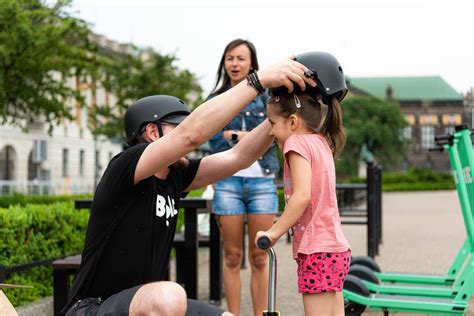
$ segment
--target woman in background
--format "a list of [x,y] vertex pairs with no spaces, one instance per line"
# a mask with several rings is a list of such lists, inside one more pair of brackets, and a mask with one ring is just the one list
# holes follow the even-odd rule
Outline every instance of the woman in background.
[[[220,227],[224,250],[224,284],[227,302],[228,310],[236,315],[240,315],[241,290],[240,269],[243,256],[243,247],[244,221],[247,220],[249,240],[254,241],[257,231],[269,229],[273,224],[278,208],[278,201],[274,179],[279,166],[276,154],[276,146],[272,146],[261,158],[248,168],[241,170],[230,177],[216,183],[214,196],[213,211],[217,217]],[[218,67],[216,85],[209,98],[221,94],[240,82],[259,68],[255,46],[251,42],[241,39],[237,39],[230,42],[225,49]],[[222,131],[214,135],[209,141],[213,153],[227,150],[245,137],[249,131],[266,119],[266,101],[268,94],[264,92],[251,101]],[[267,305],[268,270],[267,253],[257,248],[253,242],[249,242],[249,259],[251,270],[251,292],[254,314],[260,316]]]

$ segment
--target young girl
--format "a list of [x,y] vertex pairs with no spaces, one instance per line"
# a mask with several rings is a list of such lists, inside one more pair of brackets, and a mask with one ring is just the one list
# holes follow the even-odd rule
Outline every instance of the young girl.
[[[345,141],[339,102],[345,95],[345,91],[337,95],[324,95],[325,83],[319,80],[317,89],[308,89],[304,92],[299,91],[289,94],[284,91],[274,91],[268,105],[268,119],[272,126],[270,135],[274,136],[284,155],[284,192],[287,203],[282,216],[269,230],[257,232],[256,240],[265,235],[270,238],[272,245],[291,228],[293,232],[293,255],[298,267],[298,290],[303,296],[305,315],[344,315],[344,304],[342,294],[343,283],[349,268],[351,255],[350,247],[342,231],[337,205],[334,158],[342,151]],[[318,71],[319,79],[326,75]],[[342,76],[342,69],[340,73],[335,72],[335,76]]]

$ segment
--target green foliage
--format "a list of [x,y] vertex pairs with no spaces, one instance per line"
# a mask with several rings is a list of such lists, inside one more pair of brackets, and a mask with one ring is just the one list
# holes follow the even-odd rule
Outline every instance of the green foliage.
[[451,190],[455,189],[455,185],[454,180],[451,174],[437,172],[427,169],[420,169],[416,168],[403,172],[397,172],[387,173],[383,175],[383,191],[409,191],[432,190]]
[[383,192],[398,191],[422,191],[443,190],[454,190],[454,184],[447,182],[436,183],[428,182],[424,182],[410,183],[405,182],[401,183],[383,184]]
[[[410,191],[445,190],[455,190],[455,185],[454,180],[451,174],[447,173],[436,172],[428,169],[414,168],[407,171],[395,172],[383,172],[382,177],[383,186],[382,188],[384,192],[393,191]],[[365,183],[366,179],[354,177],[348,180],[351,183]]]
[[[95,104],[89,111],[89,126],[95,135],[103,135],[113,138],[123,138],[122,117],[127,107],[141,97],[157,94],[169,94],[180,98],[186,102],[191,102],[190,97],[196,102],[202,103],[201,90],[194,75],[186,70],[179,70],[174,64],[178,59],[173,55],[162,55],[148,49],[133,48],[130,54],[123,54],[100,47],[91,32],[88,24],[81,20],[70,16],[65,10],[70,4],[71,0],[56,0],[47,4],[40,0],[0,0],[0,124],[12,124],[27,130],[29,122],[43,120],[49,124],[50,130],[64,119],[73,119],[73,113],[67,104],[66,99],[82,106],[85,101],[79,87],[70,84],[71,79],[80,79],[94,95],[98,88],[104,88],[118,99],[116,104]],[[192,108],[196,104],[188,104]]]
[[281,213],[283,212],[286,204],[285,200],[284,191],[283,189],[279,189],[277,190],[278,200],[278,212]]
[[365,143],[367,147],[374,155],[376,160],[387,170],[398,167],[399,162],[407,147],[407,143],[400,137],[402,130],[407,124],[400,110],[398,103],[383,101],[375,98],[362,96],[353,96],[346,99],[342,104],[343,120],[346,130],[347,140],[341,160],[337,161],[337,167],[338,173],[347,176],[356,176],[360,157],[361,146]]
[[[163,94],[172,95],[179,98],[185,102],[188,106],[193,107],[189,98],[192,91],[200,96],[201,88],[197,83],[197,79],[193,74],[186,70],[180,70],[174,65],[177,60],[176,56],[172,55],[162,55],[152,51],[135,48],[135,52],[127,56],[115,56],[112,62],[103,69],[107,74],[107,80],[102,81],[102,85],[109,91],[117,97],[117,103],[112,107],[105,105],[98,104],[94,111],[90,111],[91,126],[94,126],[94,133],[97,135],[104,135],[110,138],[116,138],[124,140],[123,125],[123,116],[127,108],[134,102],[142,97],[159,94]],[[198,97],[197,102],[202,101],[202,98]]]
[[[0,208],[0,256],[0,265],[10,267],[39,260],[55,258],[79,252],[82,248],[85,235],[85,230],[88,220],[89,210],[75,210],[72,202],[59,202],[48,205],[42,204],[28,204],[24,206],[16,205],[5,208]],[[5,282],[15,284],[33,285],[33,289],[4,289],[5,293],[12,303],[17,306],[52,294],[52,269],[48,267],[40,267],[12,274]]]
[[4,196],[0,196],[0,208],[7,208],[13,205],[19,205],[23,206],[27,204],[51,204],[57,202],[61,202],[72,201],[80,199],[92,199],[92,194],[72,195],[26,195],[18,193],[14,193],[13,195]]
[[72,118],[71,113],[63,101],[68,98],[81,100],[80,95],[63,79],[75,75],[79,69],[89,69],[90,49],[87,25],[83,21],[69,17],[63,10],[70,4],[68,0],[59,0],[47,7],[43,1],[37,0],[0,0],[0,124],[10,123],[26,129],[29,122],[43,117],[51,126],[65,118]]

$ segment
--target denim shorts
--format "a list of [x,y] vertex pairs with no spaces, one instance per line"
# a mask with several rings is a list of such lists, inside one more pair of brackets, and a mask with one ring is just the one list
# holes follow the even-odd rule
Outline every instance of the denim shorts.
[[213,206],[213,212],[217,215],[230,215],[253,214],[276,214],[278,210],[278,199],[273,178],[256,178],[231,176],[215,184],[215,188]]

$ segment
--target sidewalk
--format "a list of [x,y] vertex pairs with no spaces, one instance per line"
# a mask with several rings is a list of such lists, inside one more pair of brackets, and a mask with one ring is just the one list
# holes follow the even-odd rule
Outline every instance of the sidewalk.
[[[383,271],[435,274],[445,274],[453,260],[466,235],[457,195],[455,191],[433,192],[383,193],[383,243],[380,248],[380,254],[375,258]],[[286,239],[282,238],[275,247],[278,263],[278,273],[276,306],[284,316],[288,315],[295,316],[304,314],[303,309],[301,295],[297,293],[296,282],[296,265],[291,256],[291,245],[286,243]],[[343,229],[352,247],[352,251],[354,256],[367,254],[367,241],[366,226],[360,225],[344,225]],[[252,309],[249,286],[250,274],[250,267],[242,271],[242,297],[241,316],[252,316]],[[203,270],[200,275],[200,299],[207,300],[209,291],[207,287],[207,270]],[[467,315],[474,315],[474,300],[471,300],[470,308]],[[371,315],[383,315],[383,313],[371,311],[364,314]],[[202,269],[208,269],[208,264],[202,265]],[[226,308],[225,297],[221,307]],[[201,260],[206,260],[204,253]]]

